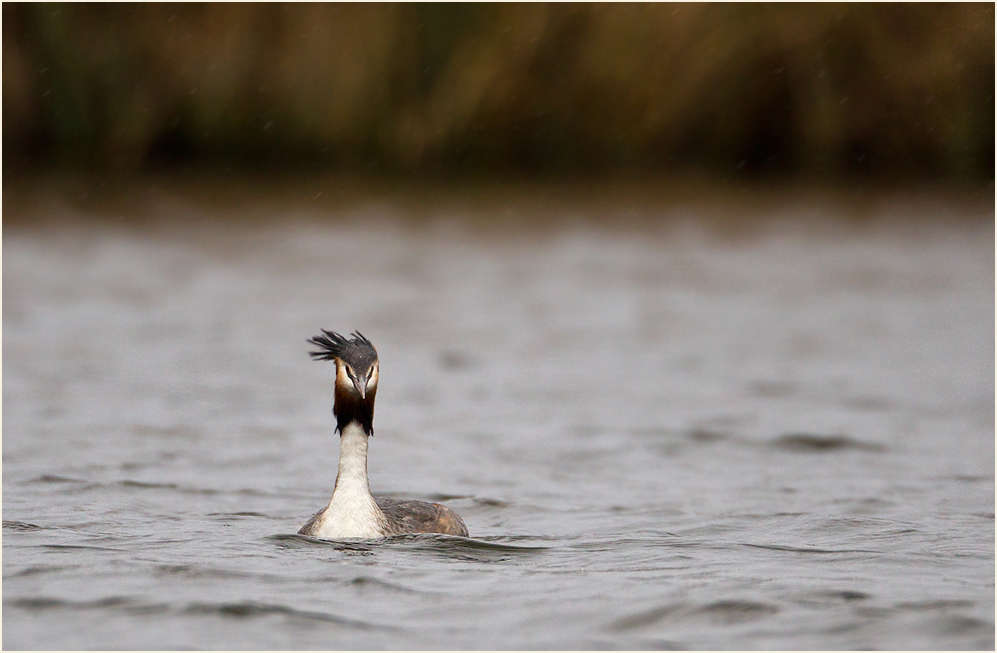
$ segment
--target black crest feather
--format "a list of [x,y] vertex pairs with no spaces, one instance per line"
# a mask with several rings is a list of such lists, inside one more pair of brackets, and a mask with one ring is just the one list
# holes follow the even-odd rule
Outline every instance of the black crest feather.
[[314,360],[341,360],[357,370],[364,371],[377,360],[377,353],[372,343],[358,331],[354,331],[349,339],[335,332],[322,329],[322,334],[309,339],[309,343],[317,346],[320,350],[308,352]]

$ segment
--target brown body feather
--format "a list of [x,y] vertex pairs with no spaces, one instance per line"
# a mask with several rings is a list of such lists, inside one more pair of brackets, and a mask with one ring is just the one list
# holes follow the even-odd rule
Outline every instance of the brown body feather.
[[438,533],[468,537],[468,531],[461,517],[451,509],[440,504],[413,500],[401,500],[383,497],[375,497],[375,501],[387,519],[389,534],[424,533]]

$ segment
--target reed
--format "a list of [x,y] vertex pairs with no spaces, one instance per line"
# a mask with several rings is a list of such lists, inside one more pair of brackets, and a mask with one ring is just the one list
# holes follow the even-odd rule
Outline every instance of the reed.
[[177,162],[221,160],[251,165],[274,162],[334,168],[378,167],[389,170],[637,171],[695,167],[725,174],[753,171],[820,177],[867,173],[887,176],[992,179],[994,172],[994,8],[993,4],[813,5],[384,4],[310,5],[232,4],[3,4],[3,148],[7,172],[26,163],[130,169]]

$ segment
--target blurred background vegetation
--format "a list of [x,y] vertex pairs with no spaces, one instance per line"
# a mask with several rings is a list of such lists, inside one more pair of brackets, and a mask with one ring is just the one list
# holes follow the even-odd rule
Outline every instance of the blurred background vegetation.
[[622,174],[677,170],[835,179],[857,175],[906,180],[933,179],[992,183],[994,172],[994,4],[547,4],[3,4],[3,147],[5,175],[26,170],[101,169],[126,172],[188,164],[414,173]]

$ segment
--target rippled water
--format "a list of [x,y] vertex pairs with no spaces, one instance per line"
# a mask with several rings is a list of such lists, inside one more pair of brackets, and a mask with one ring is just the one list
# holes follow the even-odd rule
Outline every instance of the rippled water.
[[[38,202],[4,234],[3,253],[3,647],[9,648],[994,648],[994,224],[908,203],[883,204],[871,225],[840,221],[834,209],[773,205],[772,217],[753,229],[716,230],[691,207],[614,228],[614,203],[566,207],[554,202],[524,205],[515,223],[467,227],[461,208],[414,208],[388,200],[312,209],[271,205],[267,221],[244,220],[227,210],[171,195],[145,205],[149,220],[96,220],[69,204]],[[330,495],[338,453],[331,415],[331,367],[309,361],[305,340],[322,328],[363,331],[379,348],[382,372],[369,471],[375,493],[445,502],[463,515],[473,537],[413,536],[378,542],[320,542],[293,533]],[[554,217],[554,226],[528,230],[527,225]]]

